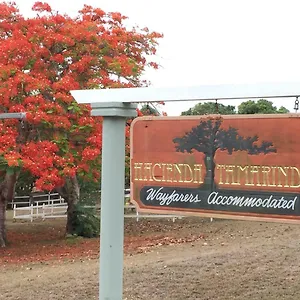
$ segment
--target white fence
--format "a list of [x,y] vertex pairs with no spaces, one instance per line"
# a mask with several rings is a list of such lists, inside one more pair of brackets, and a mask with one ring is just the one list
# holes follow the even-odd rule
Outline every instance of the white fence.
[[[47,200],[34,201],[34,203],[29,203],[29,196],[25,196],[21,198],[28,199],[28,202],[22,201],[18,201],[13,204],[13,219],[28,219],[32,222],[35,218],[40,218],[44,220],[48,218],[65,218],[67,215],[67,204],[63,201],[65,200],[58,195],[60,194],[46,194],[44,195],[38,195],[35,197],[47,197]],[[137,223],[141,218],[171,218],[174,223],[176,219],[181,219],[182,216],[169,215],[155,214],[149,214],[139,213],[135,205],[130,202],[130,190],[126,188],[124,198],[125,196],[125,202],[124,207],[125,211],[124,218],[136,218]],[[53,199],[50,198],[56,196],[59,198]],[[135,213],[128,213],[128,209],[129,210]],[[28,204],[26,207],[24,204]]]
[[[8,203],[8,204],[12,209],[16,203],[17,207],[18,206],[24,205],[22,206],[29,206],[33,203],[30,202],[37,203],[35,202],[51,204],[51,200],[60,200],[60,204],[64,202],[64,199],[57,193],[49,193],[47,194],[34,194],[30,196],[17,196],[13,198],[12,202]],[[36,199],[41,199],[39,200],[34,200]]]
[[[32,223],[34,218],[41,218],[44,220],[47,218],[57,218],[66,217],[67,205],[64,201],[64,199],[60,197],[56,199],[52,199],[44,200],[37,201],[27,206],[23,206],[24,202],[19,202],[14,204],[13,205],[13,219],[30,219]],[[18,207],[18,204],[23,205]],[[56,195],[55,193],[50,195]]]
[[[14,204],[13,211],[13,219],[28,219],[32,222],[35,218],[40,218],[44,220],[48,218],[64,218],[68,215],[66,214],[67,210],[67,204],[63,203],[55,203],[54,200],[49,204],[43,204],[41,205],[37,203],[24,207],[17,207],[17,204]],[[158,214],[140,214],[134,205],[125,205],[123,209],[129,209],[136,212],[134,214],[126,213],[124,215],[125,218],[135,218],[137,222],[142,218],[171,218],[174,223],[176,219],[181,219],[183,216],[164,215]]]

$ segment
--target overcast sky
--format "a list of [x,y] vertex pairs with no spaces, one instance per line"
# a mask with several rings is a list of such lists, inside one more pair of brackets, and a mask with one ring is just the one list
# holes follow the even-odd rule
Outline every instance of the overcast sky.
[[[118,11],[129,17],[130,23],[134,25],[145,26],[152,30],[159,31],[165,35],[160,44],[157,59],[162,66],[160,70],[146,72],[145,77],[152,82],[152,86],[161,86],[165,87],[233,83],[280,82],[299,82],[300,68],[300,55],[299,38],[300,20],[299,15],[300,1],[296,0],[189,0],[182,1],[154,0],[149,1],[135,0],[76,0],[70,1],[52,0],[47,1],[56,10],[74,15],[82,7],[84,3],[101,8],[106,11]],[[171,115],[178,115],[182,111],[187,109],[195,103],[167,103],[165,110]],[[35,0],[15,0],[23,13],[28,15]],[[282,105],[293,111],[294,99],[272,100],[278,107]],[[224,101],[221,103],[237,105],[240,101]]]

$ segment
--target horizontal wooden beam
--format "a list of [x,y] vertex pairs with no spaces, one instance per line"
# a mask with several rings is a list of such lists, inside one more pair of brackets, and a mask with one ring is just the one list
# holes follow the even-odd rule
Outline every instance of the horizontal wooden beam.
[[152,87],[130,88],[99,89],[87,90],[74,90],[70,92],[78,103],[93,104],[107,102],[140,103],[155,102],[194,101],[221,100],[244,99],[273,98],[278,98],[295,97],[300,96],[300,83],[259,83],[255,84],[235,84],[213,85],[208,85],[185,87]]

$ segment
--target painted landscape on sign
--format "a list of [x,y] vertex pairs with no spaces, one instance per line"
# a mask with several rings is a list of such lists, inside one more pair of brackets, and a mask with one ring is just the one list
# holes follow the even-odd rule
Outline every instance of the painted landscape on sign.
[[169,213],[180,212],[198,215],[204,214],[219,217],[242,217],[270,219],[300,220],[300,205],[299,201],[300,179],[300,164],[299,160],[300,142],[295,133],[300,126],[300,116],[296,114],[280,115],[195,116],[174,118],[170,117],[148,117],[138,118],[134,123],[132,128],[131,177],[132,197],[141,210]]

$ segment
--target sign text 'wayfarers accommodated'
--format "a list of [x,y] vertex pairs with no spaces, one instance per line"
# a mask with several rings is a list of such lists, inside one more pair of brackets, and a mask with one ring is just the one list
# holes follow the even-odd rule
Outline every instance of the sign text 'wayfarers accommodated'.
[[142,211],[162,212],[171,214],[180,213],[226,218],[269,220],[300,222],[300,140],[297,133],[300,128],[300,114],[288,114],[286,115],[255,115],[172,117],[146,117],[138,118],[132,123],[131,140],[131,185],[132,197]]

